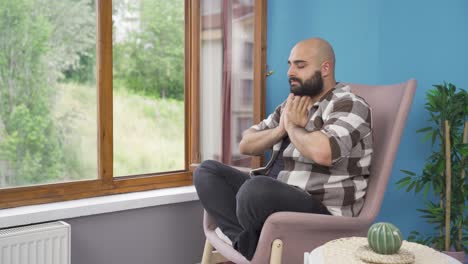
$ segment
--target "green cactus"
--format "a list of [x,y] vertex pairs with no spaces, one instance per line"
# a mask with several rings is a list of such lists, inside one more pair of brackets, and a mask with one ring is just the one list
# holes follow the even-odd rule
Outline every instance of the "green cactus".
[[374,224],[369,228],[367,236],[369,245],[371,249],[377,253],[387,255],[396,253],[400,248],[402,244],[402,235],[399,229],[391,223],[380,222]]

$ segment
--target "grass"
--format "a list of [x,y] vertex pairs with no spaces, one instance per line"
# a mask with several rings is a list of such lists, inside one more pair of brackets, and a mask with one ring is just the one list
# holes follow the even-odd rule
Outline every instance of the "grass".
[[114,95],[114,174],[119,176],[176,170],[180,170],[184,168],[184,107],[183,102],[179,101],[163,99],[152,99],[130,93],[123,89],[119,89]]
[[52,113],[64,139],[65,174],[63,180],[73,180],[97,178],[97,118],[96,95],[96,90],[91,87],[72,84],[58,84],[56,87],[56,97],[55,106]]
[[[162,99],[155,99],[133,94],[124,89],[115,89],[113,101],[114,161],[114,176],[121,176],[179,170],[184,169],[184,105],[182,101]],[[65,136],[66,142],[65,147],[67,171],[70,179],[97,178],[97,135],[96,88],[88,86],[62,83],[58,85],[58,95],[54,115],[59,122],[62,130],[66,131]]]

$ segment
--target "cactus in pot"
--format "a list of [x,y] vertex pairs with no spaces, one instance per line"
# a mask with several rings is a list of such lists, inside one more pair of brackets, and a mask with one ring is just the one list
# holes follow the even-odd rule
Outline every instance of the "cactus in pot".
[[374,224],[369,228],[367,236],[369,245],[371,249],[377,253],[382,254],[388,255],[389,254],[393,254],[397,253],[400,248],[402,244],[402,235],[399,229],[394,225],[390,223],[380,222]]

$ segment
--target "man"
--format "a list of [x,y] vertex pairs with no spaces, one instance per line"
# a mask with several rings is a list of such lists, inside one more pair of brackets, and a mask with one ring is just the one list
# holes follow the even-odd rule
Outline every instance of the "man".
[[369,106],[363,99],[351,93],[350,87],[335,82],[335,58],[333,50],[329,43],[319,37],[298,42],[291,51],[288,62],[289,67],[288,74],[291,94],[268,118],[246,130],[240,143],[240,152],[249,155],[261,155],[268,149],[273,148],[272,158],[265,168],[252,171],[252,177],[235,169],[215,161],[205,161],[197,169],[194,175],[194,183],[201,202],[207,212],[214,217],[223,233],[233,241],[233,246],[249,260],[253,257],[262,227],[268,216],[277,211],[288,211],[345,216],[357,216],[362,208],[370,166],[372,150],[371,115]]

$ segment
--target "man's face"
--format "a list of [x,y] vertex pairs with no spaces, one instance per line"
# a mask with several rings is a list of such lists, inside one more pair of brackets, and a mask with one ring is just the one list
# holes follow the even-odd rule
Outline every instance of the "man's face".
[[320,94],[323,90],[323,81],[321,69],[321,65],[318,61],[315,50],[308,48],[303,45],[296,45],[291,51],[288,61],[289,68],[288,72],[288,76],[290,87],[290,92],[299,96],[307,96],[314,97]]
[[320,94],[323,90],[323,81],[321,73],[318,69],[314,74],[307,79],[305,81],[297,77],[290,77],[289,80],[290,88],[290,92],[298,96],[307,96],[314,97]]

